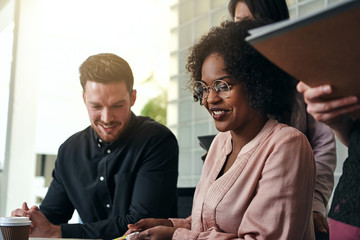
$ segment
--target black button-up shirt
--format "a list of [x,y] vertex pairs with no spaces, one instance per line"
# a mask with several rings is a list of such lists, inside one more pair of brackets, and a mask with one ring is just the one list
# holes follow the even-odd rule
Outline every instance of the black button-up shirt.
[[[134,223],[143,218],[151,217],[160,218],[176,217],[177,206],[176,201],[176,189],[178,173],[178,145],[175,137],[168,128],[146,117],[138,117],[132,114],[128,128],[117,141],[110,144],[103,142],[91,127],[75,134],[63,143],[59,149],[53,173],[53,180],[45,197],[40,207],[40,211],[54,224],[61,224],[62,237],[81,238],[96,238],[111,239],[121,236],[127,229],[127,224]],[[72,216],[75,208],[78,212],[83,224],[66,224]]]

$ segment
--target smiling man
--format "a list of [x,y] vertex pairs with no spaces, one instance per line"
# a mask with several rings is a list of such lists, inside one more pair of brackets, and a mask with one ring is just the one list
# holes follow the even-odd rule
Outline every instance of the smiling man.
[[[99,54],[89,57],[80,67],[80,81],[83,88],[83,99],[89,114],[91,126],[75,134],[65,141],[59,149],[53,173],[53,180],[46,196],[39,209],[35,205],[29,209],[25,202],[21,209],[17,209],[12,212],[12,216],[30,216],[33,223],[30,236],[37,237],[91,238],[113,239],[123,234],[127,229],[127,224],[135,222],[144,217],[176,217],[177,206],[176,201],[176,189],[178,173],[178,146],[176,138],[169,129],[149,118],[134,115],[131,110],[136,100],[136,92],[133,88],[133,75],[130,67],[125,60],[113,54]],[[67,224],[76,208],[83,223],[75,224]]]

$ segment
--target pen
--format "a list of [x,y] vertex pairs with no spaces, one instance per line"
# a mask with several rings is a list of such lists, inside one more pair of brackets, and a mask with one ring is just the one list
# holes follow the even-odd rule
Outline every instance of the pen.
[[133,232],[133,233],[126,235],[123,236],[118,238],[112,240],[130,240],[130,237],[139,233],[140,232]]

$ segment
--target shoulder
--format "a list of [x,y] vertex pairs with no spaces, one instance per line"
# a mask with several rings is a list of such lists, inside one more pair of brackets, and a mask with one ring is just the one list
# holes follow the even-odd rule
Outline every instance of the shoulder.
[[281,158],[287,158],[290,156],[292,157],[293,161],[297,161],[294,159],[307,159],[313,162],[313,152],[309,142],[306,136],[301,132],[295,128],[284,124],[277,123],[273,127],[270,132],[269,136],[261,144],[260,148],[262,153],[266,153],[267,156],[275,155]]
[[160,123],[149,117],[141,116],[136,116],[136,119],[138,123],[138,127],[142,129],[146,129],[162,131],[166,132],[170,131],[166,126]]
[[172,149],[178,149],[178,143],[176,138],[172,131],[164,125],[148,117],[140,116],[136,116],[136,122],[135,126],[131,131],[128,136],[129,136],[128,142],[135,143],[140,146],[152,146],[148,149],[159,148],[163,149],[167,148]]
[[309,176],[313,176],[313,172],[315,164],[313,152],[308,140],[304,134],[295,128],[287,125],[277,123],[279,124],[274,125],[271,132],[266,140],[262,142],[257,150],[257,156],[263,156],[265,162],[265,167],[267,170],[272,169],[278,169],[275,171],[281,171],[285,169],[293,169],[292,171],[297,173],[300,171],[297,169],[304,169],[304,171],[308,171]]
[[302,132],[295,128],[281,123],[276,123],[273,127],[273,128],[270,135],[272,140],[276,142],[281,141],[281,142],[288,141],[291,139],[297,139],[302,140],[307,142],[307,138],[306,137]]
[[77,147],[86,145],[90,140],[93,135],[91,126],[89,126],[83,130],[80,131],[75,133],[65,140],[61,146],[60,145],[59,151],[66,149],[77,148]]
[[163,138],[164,137],[171,137],[175,138],[174,134],[171,132],[169,128],[162,124],[156,121],[151,118],[142,116],[136,116],[136,122],[137,120],[136,129],[136,133],[137,135],[141,135],[143,137],[152,137],[154,136]]
[[74,142],[85,139],[89,139],[89,137],[93,135],[91,126],[89,126],[84,129],[75,133],[68,138],[66,139],[64,143],[73,142]]
[[307,138],[302,132],[295,128],[284,124],[274,121],[265,125],[263,130],[258,134],[257,138],[257,142],[263,151],[269,153],[274,151],[285,152],[293,151],[294,152],[301,151],[308,152],[312,152],[311,147]]

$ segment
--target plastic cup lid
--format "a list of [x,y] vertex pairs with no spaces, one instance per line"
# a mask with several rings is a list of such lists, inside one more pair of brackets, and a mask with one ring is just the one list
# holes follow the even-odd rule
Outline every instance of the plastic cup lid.
[[31,222],[28,217],[0,217],[0,226],[15,226],[30,225],[31,223]]

